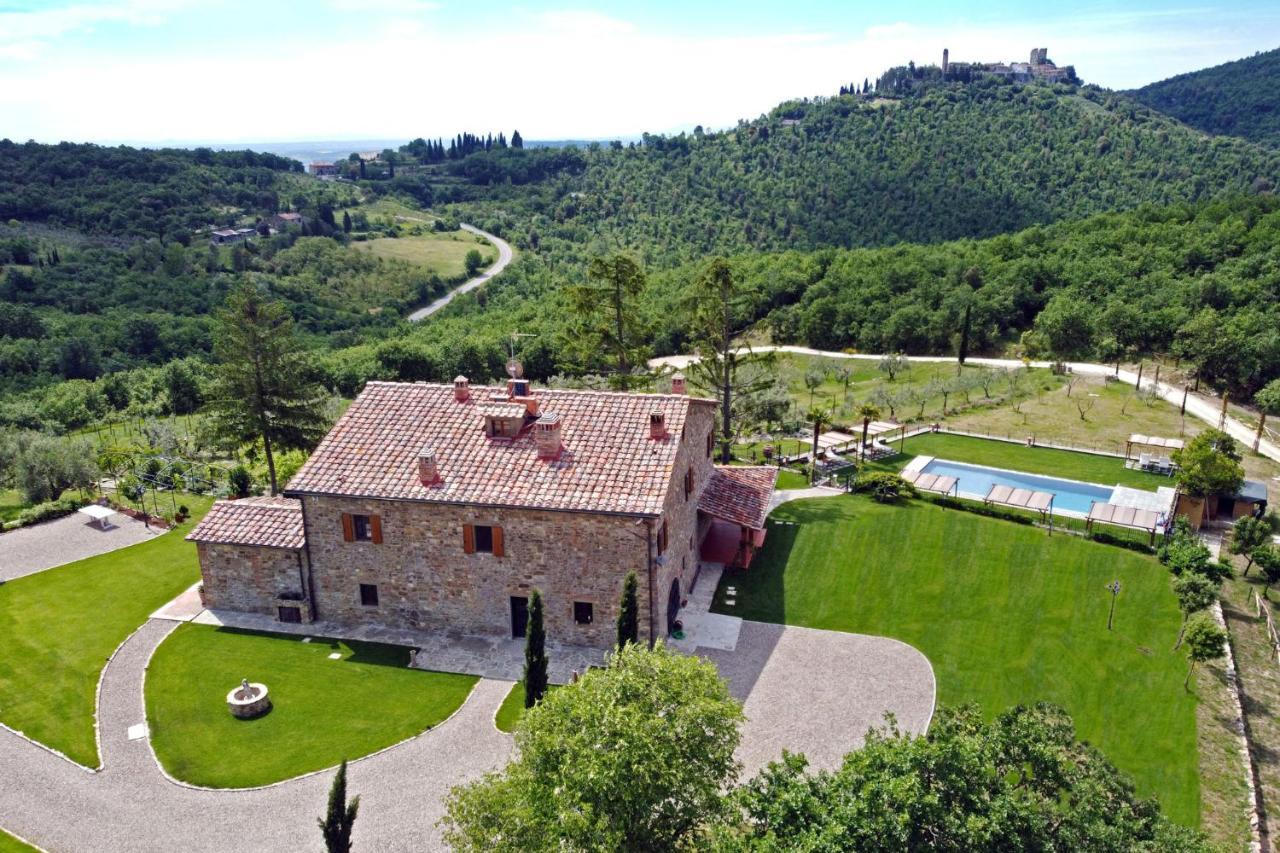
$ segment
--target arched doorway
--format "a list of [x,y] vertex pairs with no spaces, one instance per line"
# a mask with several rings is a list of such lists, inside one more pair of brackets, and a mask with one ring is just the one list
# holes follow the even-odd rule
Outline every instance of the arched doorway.
[[677,619],[680,601],[680,585],[679,578],[675,578],[672,582],[670,589],[667,611],[667,631],[668,635],[674,632]]

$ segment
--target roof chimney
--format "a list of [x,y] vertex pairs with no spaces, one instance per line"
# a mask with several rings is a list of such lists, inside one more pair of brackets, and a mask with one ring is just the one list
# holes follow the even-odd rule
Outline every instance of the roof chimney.
[[469,399],[470,393],[469,380],[464,375],[460,375],[454,378],[454,393],[455,399],[459,402],[465,402]]
[[441,478],[439,474],[436,455],[432,448],[423,448],[418,454],[418,473],[422,485],[430,487],[441,482]]
[[687,393],[686,384],[686,379],[683,373],[677,372],[672,376],[671,394],[683,395]]
[[655,410],[651,412],[649,420],[650,438],[657,440],[665,439],[667,435],[665,424],[665,417],[663,412]]
[[535,442],[538,458],[550,460],[558,457],[562,449],[562,419],[560,415],[555,413],[548,413],[541,416],[535,423]]

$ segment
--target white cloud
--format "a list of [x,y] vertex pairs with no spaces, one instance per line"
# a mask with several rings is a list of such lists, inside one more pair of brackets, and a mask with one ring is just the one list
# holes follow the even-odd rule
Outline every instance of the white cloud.
[[338,12],[371,13],[376,13],[402,15],[411,15],[419,13],[435,11],[440,8],[440,4],[429,0],[330,0],[329,6]]
[[[273,51],[211,43],[207,51],[179,56],[121,56],[108,63],[75,56],[0,70],[0,132],[19,138],[248,141],[359,138],[405,138],[518,129],[527,138],[605,138],[692,127],[720,128],[756,116],[787,98],[832,94],[842,83],[860,82],[895,64],[939,62],[944,46],[955,60],[1023,59],[1032,46],[1048,46],[1054,60],[1075,64],[1084,79],[1122,88],[1251,52],[1229,25],[1188,27],[1178,19],[1128,16],[1076,20],[1052,27],[1021,24],[945,28],[902,23],[879,24],[849,38],[816,31],[746,35],[684,34],[659,31],[586,10],[511,13],[505,22],[464,36],[436,21],[369,29],[337,28],[329,39],[281,41]],[[333,56],[358,73],[335,73],[318,80],[304,70],[333,66]],[[1280,26],[1274,21],[1256,26],[1249,38],[1276,42]],[[247,91],[235,81],[256,81]]]
[[41,55],[59,38],[73,33],[90,29],[101,23],[124,23],[140,26],[156,26],[164,22],[170,14],[190,4],[190,0],[118,0],[99,4],[82,3],[25,10],[12,10],[0,8],[0,58],[23,61],[33,61]]

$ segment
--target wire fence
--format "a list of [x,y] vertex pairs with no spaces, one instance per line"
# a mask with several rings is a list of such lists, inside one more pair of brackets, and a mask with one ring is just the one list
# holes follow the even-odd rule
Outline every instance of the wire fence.
[[898,440],[902,438],[910,438],[924,434],[937,433],[998,441],[1030,447],[1045,448],[1107,456],[1122,459],[1126,458],[1123,448],[1123,442],[1100,442],[1092,444],[1068,444],[1039,439],[1032,433],[1017,435],[1007,432],[962,430],[951,428],[943,424],[909,427],[904,435],[895,435],[890,439],[888,434],[880,436],[887,440]]
[[1280,665],[1280,635],[1277,631],[1269,601],[1265,601],[1255,589],[1252,594],[1254,599],[1257,615],[1264,618],[1266,632],[1278,665]]

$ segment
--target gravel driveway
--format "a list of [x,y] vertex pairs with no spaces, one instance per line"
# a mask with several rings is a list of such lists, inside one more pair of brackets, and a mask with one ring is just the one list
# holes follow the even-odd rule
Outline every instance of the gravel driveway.
[[123,514],[113,516],[106,531],[82,513],[76,512],[66,517],[0,534],[0,581],[5,581],[138,543],[164,532],[161,528],[149,527]]

